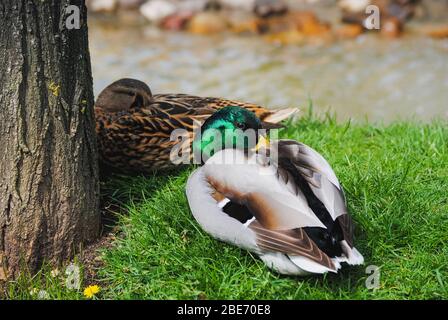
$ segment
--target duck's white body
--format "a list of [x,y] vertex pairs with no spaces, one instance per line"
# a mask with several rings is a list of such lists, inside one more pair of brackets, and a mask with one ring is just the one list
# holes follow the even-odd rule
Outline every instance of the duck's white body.
[[[340,243],[344,254],[339,257],[330,258],[320,250],[301,228],[308,227],[326,228],[308,205],[306,197],[291,174],[290,170],[284,170],[277,160],[270,164],[264,154],[253,154],[246,156],[241,150],[227,149],[217,153],[191,175],[187,183],[187,196],[192,213],[202,228],[214,237],[255,253],[271,268],[283,274],[300,275],[315,273],[337,272],[342,261],[351,264],[363,264],[363,256],[352,246],[351,233]],[[305,178],[315,196],[321,201],[334,221],[340,218],[341,223],[347,220],[348,214],[342,190],[334,172],[322,156],[309,147],[291,140],[282,140],[271,145],[271,151],[278,148],[280,161],[291,157],[301,175]],[[222,209],[230,201],[245,206],[253,216],[245,221],[231,216]]]

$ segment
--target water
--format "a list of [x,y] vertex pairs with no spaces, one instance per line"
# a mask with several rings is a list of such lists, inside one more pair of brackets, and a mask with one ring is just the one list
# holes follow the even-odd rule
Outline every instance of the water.
[[147,25],[143,26],[131,19],[131,23],[103,21],[92,17],[90,21],[90,47],[93,67],[94,87],[96,96],[108,83],[123,77],[133,77],[147,82],[154,93],[187,93],[204,96],[216,96],[252,102],[271,107],[288,106],[307,106],[309,97],[313,100],[315,110],[335,112],[339,119],[353,119],[390,122],[395,119],[415,118],[427,121],[433,118],[448,119],[448,40],[435,40],[418,36],[406,36],[397,40],[389,40],[373,35],[364,35],[354,40],[320,44],[278,46],[266,41],[262,37],[230,35],[198,36],[185,33],[161,31]]

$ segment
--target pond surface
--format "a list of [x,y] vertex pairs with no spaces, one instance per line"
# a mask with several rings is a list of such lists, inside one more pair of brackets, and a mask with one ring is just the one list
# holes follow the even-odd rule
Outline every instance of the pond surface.
[[448,40],[437,40],[416,36],[406,36],[400,39],[389,40],[373,35],[364,35],[356,39],[324,44],[293,45],[279,46],[265,41],[262,37],[252,36],[224,35],[200,36],[183,33],[162,31],[150,26],[133,23],[113,22],[92,17],[90,21],[90,46],[96,95],[109,83],[123,77],[133,77],[147,82],[154,93],[187,93],[204,96],[217,96],[252,102],[271,107],[290,106],[307,106],[309,97],[313,100],[315,110],[319,112],[331,111],[336,113],[340,120],[351,118],[361,120],[382,121],[415,118],[427,121],[435,117],[448,119]]

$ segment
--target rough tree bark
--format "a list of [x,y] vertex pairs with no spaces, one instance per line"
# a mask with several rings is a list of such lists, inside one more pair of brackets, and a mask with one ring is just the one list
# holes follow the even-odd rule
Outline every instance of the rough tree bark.
[[[87,14],[84,0],[0,0],[0,248],[0,278],[16,276],[24,265],[34,272],[45,261],[60,263],[73,255],[81,244],[95,239],[99,233],[100,217],[98,209],[99,201],[99,192],[96,139],[94,134],[93,95],[90,60],[88,47]],[[77,5],[80,10],[81,24],[79,30],[66,28],[66,19],[71,16],[71,12],[66,12],[67,5]]]

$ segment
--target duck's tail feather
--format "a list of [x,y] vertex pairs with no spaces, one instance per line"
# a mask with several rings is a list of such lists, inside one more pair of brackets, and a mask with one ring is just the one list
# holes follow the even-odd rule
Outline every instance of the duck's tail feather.
[[340,263],[336,260],[332,259],[335,269],[332,269],[325,266],[302,256],[296,256],[288,255],[289,259],[299,268],[304,271],[311,274],[323,274],[329,272],[333,273],[337,273],[337,272],[341,267]]
[[331,269],[327,267],[309,259],[305,257],[288,255],[289,259],[298,267],[305,272],[316,274],[321,274],[329,272],[336,273],[341,267],[341,263],[346,263],[350,265],[360,265],[364,264],[364,259],[360,252],[355,248],[351,248],[345,240],[341,242],[341,246],[344,254],[342,256],[338,257],[331,258],[335,269]]
[[360,265],[364,264],[364,258],[362,255],[355,247],[351,248],[345,240],[344,240],[340,242],[342,250],[344,253],[344,255],[340,262],[345,262],[349,264],[350,265]]
[[284,109],[280,109],[272,110],[272,113],[271,113],[262,119],[265,122],[274,123],[278,123],[295,115],[299,110],[298,108],[282,108]]

